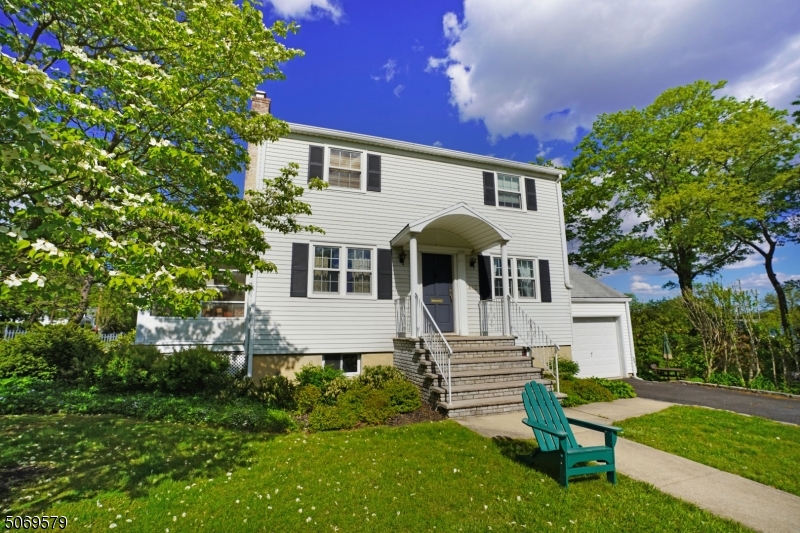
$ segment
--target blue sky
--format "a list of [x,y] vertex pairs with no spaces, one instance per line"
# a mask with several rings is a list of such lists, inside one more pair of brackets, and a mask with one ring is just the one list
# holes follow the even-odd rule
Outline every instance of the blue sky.
[[[299,34],[288,37],[286,45],[304,50],[305,55],[284,65],[287,80],[261,86],[272,100],[272,113],[287,121],[392,138],[521,161],[543,155],[566,166],[574,156],[573,149],[598,114],[647,105],[666,88],[702,79],[729,81],[727,92],[741,98],[756,96],[784,110],[800,92],[800,3],[795,0],[764,0],[758,3],[745,0],[656,0],[648,3],[637,0],[529,0],[376,2],[348,0],[267,0],[262,8],[267,25],[276,19],[295,20],[302,26]],[[643,300],[668,295],[660,286],[675,278],[652,264],[604,276],[603,281],[623,292],[632,292]],[[769,288],[761,261],[754,256],[720,274],[726,284],[740,279],[746,288]],[[780,248],[775,266],[782,279],[800,278],[800,246]]]

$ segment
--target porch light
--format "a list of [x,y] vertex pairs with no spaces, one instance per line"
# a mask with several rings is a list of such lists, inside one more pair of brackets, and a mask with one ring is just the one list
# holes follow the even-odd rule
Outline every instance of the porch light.
[[398,258],[401,264],[404,265],[405,260],[407,256],[405,252],[402,248],[399,253],[399,254]]
[[470,267],[474,269],[477,261],[477,258],[473,256],[473,257],[470,258],[470,263],[469,261]]

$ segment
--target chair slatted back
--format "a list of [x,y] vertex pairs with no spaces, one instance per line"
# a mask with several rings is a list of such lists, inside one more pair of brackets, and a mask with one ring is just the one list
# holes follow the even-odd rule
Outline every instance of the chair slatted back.
[[[567,448],[575,448],[579,447],[564,413],[554,394],[547,390],[544,385],[534,382],[530,382],[524,386],[523,401],[528,419],[551,428],[568,433]],[[534,433],[541,450],[545,452],[554,451],[559,448],[558,438],[538,430],[534,429]]]

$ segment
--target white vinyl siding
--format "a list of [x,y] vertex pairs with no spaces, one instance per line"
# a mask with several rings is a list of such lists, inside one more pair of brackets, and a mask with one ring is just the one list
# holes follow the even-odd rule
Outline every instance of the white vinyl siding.
[[[315,245],[373,248],[388,248],[390,240],[410,222],[462,201],[514,235],[508,244],[509,257],[549,259],[553,303],[542,303],[528,297],[518,300],[526,312],[560,345],[571,346],[572,334],[569,293],[565,287],[562,267],[561,230],[558,214],[555,180],[537,175],[538,212],[483,205],[482,170],[503,172],[503,168],[489,169],[446,158],[356,144],[345,146],[337,139],[336,148],[381,155],[381,194],[353,194],[348,190],[331,187],[322,191],[307,190],[302,199],[310,204],[313,215],[298,217],[303,224],[314,224],[324,229],[325,235],[267,233],[270,248],[264,257],[278,266],[278,272],[259,274],[255,293],[254,354],[384,353],[393,351],[392,339],[395,335],[394,304],[392,300],[377,300],[375,288],[370,298],[361,296],[293,298],[289,296],[292,242],[310,243],[309,257],[313,257]],[[287,138],[263,145],[260,151],[264,155],[257,182],[280,174],[280,169],[293,161],[306,165],[309,144],[328,145],[328,139],[292,134]],[[478,267],[470,267],[467,259],[467,305],[470,334],[478,334]],[[393,249],[393,299],[409,293],[408,257],[401,266],[397,249]],[[373,284],[376,277],[377,252],[372,253]],[[499,246],[480,253],[499,256]],[[294,183],[306,186],[303,172]]]

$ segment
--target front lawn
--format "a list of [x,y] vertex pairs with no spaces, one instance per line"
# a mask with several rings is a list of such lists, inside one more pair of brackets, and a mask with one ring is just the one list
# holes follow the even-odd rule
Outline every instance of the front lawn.
[[625,438],[729,472],[800,496],[800,427],[787,425],[757,417],[741,415],[725,411],[683,406],[673,406],[666,410],[621,422]]
[[155,532],[198,530],[213,531],[485,531],[532,530],[557,531],[749,531],[742,527],[623,476],[616,488],[599,476],[573,480],[569,490],[560,489],[549,468],[527,466],[516,454],[532,452],[531,442],[485,439],[451,421],[311,434],[266,435],[215,428],[132,420],[112,416],[26,415],[0,417],[0,507],[5,515],[33,514],[65,515],[81,530],[129,530]]

